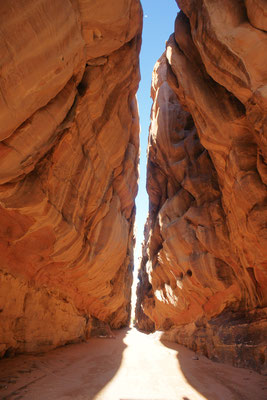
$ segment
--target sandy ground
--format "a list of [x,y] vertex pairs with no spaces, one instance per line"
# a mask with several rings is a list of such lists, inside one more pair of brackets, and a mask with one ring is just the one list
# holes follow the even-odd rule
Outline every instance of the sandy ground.
[[0,398],[16,400],[22,399],[37,400],[67,400],[71,399],[84,400],[184,400],[267,400],[267,385],[266,378],[254,372],[212,362],[204,357],[195,360],[194,353],[184,347],[171,343],[160,343],[159,334],[147,335],[133,329],[116,332],[116,339],[97,338],[85,343],[70,345],[57,349],[48,353],[35,356],[19,356],[12,359],[4,359],[0,361]]

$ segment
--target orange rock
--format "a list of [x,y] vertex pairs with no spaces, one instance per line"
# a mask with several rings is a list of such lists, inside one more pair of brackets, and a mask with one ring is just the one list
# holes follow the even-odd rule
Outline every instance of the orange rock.
[[144,320],[143,312],[155,325],[156,329],[164,329],[169,339],[177,341],[203,353],[211,358],[262,371],[266,370],[267,293],[266,288],[267,261],[266,196],[267,171],[265,167],[267,156],[266,149],[266,52],[266,33],[260,30],[264,17],[258,18],[258,10],[262,2],[246,2],[248,15],[243,2],[220,2],[205,0],[197,3],[189,0],[179,1],[181,11],[177,16],[174,33],[167,43],[166,55],[162,56],[155,67],[152,80],[153,107],[148,150],[148,173],[147,184],[150,201],[150,207],[139,288],[141,299],[137,313],[142,325]]
[[135,94],[139,80],[139,58],[142,12],[139,0],[117,1],[111,6],[109,1],[96,2],[89,0],[65,3],[48,0],[20,2],[12,0],[0,4],[1,33],[0,119],[0,265],[1,292],[0,297],[0,350],[2,355],[6,352],[42,351],[72,341],[89,337],[92,325],[91,319],[97,319],[115,329],[128,324],[129,316],[133,261],[133,226],[135,214],[134,200],[137,192],[139,145],[139,125]]

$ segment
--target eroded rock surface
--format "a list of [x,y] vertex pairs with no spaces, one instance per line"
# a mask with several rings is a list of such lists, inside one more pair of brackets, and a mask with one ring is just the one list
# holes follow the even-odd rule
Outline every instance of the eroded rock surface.
[[[189,346],[215,360],[220,360],[266,372],[267,290],[267,203],[266,199],[267,167],[267,130],[266,123],[267,101],[267,78],[266,63],[267,45],[265,28],[266,4],[260,1],[195,1],[185,0],[178,2],[182,10],[176,18],[175,32],[168,41],[166,52],[155,66],[152,82],[153,107],[149,143],[148,176],[147,183],[150,201],[149,219],[146,228],[146,241],[142,264],[140,292],[142,297],[141,310],[141,319],[145,326],[145,315],[155,323],[155,328],[165,330],[168,338]],[[146,280],[146,289],[142,290],[142,279]],[[258,12],[262,6],[265,13]]]
[[0,233],[0,354],[27,351],[40,351],[90,336],[91,319],[103,321],[115,329],[126,325],[129,318],[133,260],[133,226],[135,211],[134,199],[137,191],[137,170],[139,147],[139,125],[135,94],[139,80],[139,55],[142,20],[141,6],[138,0],[95,1],[89,0],[60,1],[48,0],[28,0],[24,2],[11,0],[0,4],[1,41],[0,82]]

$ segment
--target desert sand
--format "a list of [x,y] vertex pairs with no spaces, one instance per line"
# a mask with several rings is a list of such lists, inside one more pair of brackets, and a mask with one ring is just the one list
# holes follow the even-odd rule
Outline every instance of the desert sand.
[[267,389],[266,377],[249,370],[235,368],[224,364],[215,363],[202,356],[197,356],[191,351],[182,346],[173,343],[161,342],[159,332],[147,335],[134,329],[116,331],[115,338],[94,338],[85,343],[68,345],[40,355],[22,355],[12,359],[3,359],[0,363],[0,377],[1,383],[0,398],[8,400],[64,400],[70,399],[81,400],[219,400],[249,400],[254,399],[261,400],[266,399]]

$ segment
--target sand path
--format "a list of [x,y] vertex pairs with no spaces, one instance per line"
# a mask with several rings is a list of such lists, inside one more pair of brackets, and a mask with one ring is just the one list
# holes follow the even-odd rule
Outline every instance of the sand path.
[[212,362],[204,357],[194,360],[194,353],[183,347],[172,343],[160,343],[159,334],[147,335],[132,329],[117,332],[115,339],[92,338],[88,343],[69,345],[39,356],[19,356],[12,359],[5,359],[0,361],[0,399],[57,400],[179,400],[265,400],[267,396],[267,385],[266,378],[254,372]]

